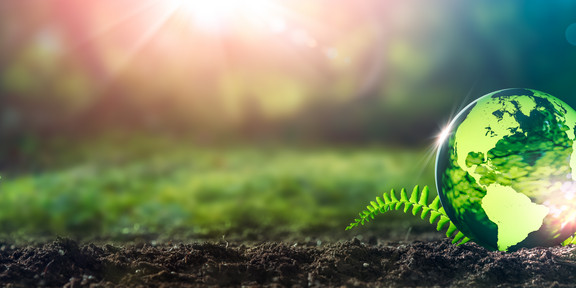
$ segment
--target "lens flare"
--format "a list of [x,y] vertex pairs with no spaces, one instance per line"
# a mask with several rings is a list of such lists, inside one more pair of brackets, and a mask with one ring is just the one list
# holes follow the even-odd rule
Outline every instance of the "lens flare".
[[444,143],[450,135],[451,133],[451,125],[447,125],[446,127],[441,130],[437,137],[437,145],[438,147],[442,145],[442,143]]

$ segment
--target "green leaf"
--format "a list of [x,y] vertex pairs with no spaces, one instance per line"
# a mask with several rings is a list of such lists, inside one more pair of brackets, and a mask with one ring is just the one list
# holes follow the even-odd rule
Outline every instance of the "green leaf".
[[414,204],[413,206],[412,213],[415,217],[422,209],[422,205],[418,204]]
[[447,215],[443,207],[441,207],[437,210],[444,215]]
[[[383,199],[386,204],[388,204],[392,203],[392,200],[391,200],[389,195],[385,193],[383,195]],[[393,193],[393,190],[390,192]]]
[[398,202],[400,201],[396,198],[396,194],[394,189],[392,189],[390,193],[390,196],[391,202]]
[[419,191],[419,187],[417,186],[419,185],[415,186],[411,194],[409,201],[411,203],[417,203],[418,201]]
[[399,210],[404,205],[403,213],[407,213],[412,207],[412,214],[416,216],[419,213],[421,213],[420,218],[424,220],[429,214],[430,218],[429,221],[432,225],[437,221],[437,228],[438,232],[448,225],[446,233],[446,237],[454,237],[452,243],[458,243],[460,245],[471,240],[460,232],[447,216],[445,211],[441,204],[439,197],[435,197],[432,203],[428,203],[429,189],[426,185],[420,192],[419,186],[415,186],[409,198],[406,189],[401,189],[400,198],[397,197],[394,189],[387,193],[383,193],[382,197],[376,197],[376,201],[371,201],[365,210],[359,213],[360,217],[348,226],[345,230],[349,230],[360,225],[364,225],[364,222],[368,222],[377,215],[392,210]]
[[440,200],[441,199],[437,196],[430,205],[429,207],[434,210],[438,210],[439,209],[441,205]]
[[405,207],[404,205],[404,211],[402,212],[407,213],[409,209],[410,209],[413,204],[408,202],[409,203],[404,203]]
[[[459,232],[460,235],[461,233],[461,237],[463,237],[461,241],[457,244],[460,245],[461,245],[470,241],[471,241],[471,239],[467,237],[465,237],[465,235],[463,233]],[[458,237],[458,234],[457,235]]]
[[426,185],[423,190],[420,196],[419,202],[418,203],[422,205],[426,205],[428,200],[429,194],[429,189]]
[[438,220],[443,214],[437,211],[432,210],[431,212],[430,221],[429,219],[430,224],[432,224]]
[[451,237],[451,235],[457,231],[457,229],[455,225],[451,222],[449,224],[448,230],[447,228],[446,235],[447,237]]
[[400,197],[400,201],[405,202],[409,202],[407,195],[406,189],[402,188],[400,194],[401,192]]
[[385,204],[379,209],[379,211],[381,214],[386,212],[390,210],[390,205],[386,204]]
[[370,202],[372,206],[375,210],[378,210],[380,208],[377,202],[373,201]]
[[441,216],[441,218],[438,222],[437,226],[437,230],[440,231],[447,223],[451,223],[448,217],[444,216]]
[[454,244],[462,240],[459,245],[465,243],[469,241],[469,238],[465,237],[464,233],[458,232],[455,236],[452,241],[452,244]]
[[381,207],[386,205],[386,202],[383,201],[382,198],[378,197],[376,197],[376,201],[380,207],[381,209]]
[[424,206],[422,209],[421,215],[421,219],[423,219],[424,220],[429,212],[433,209],[432,208]]
[[565,240],[561,243],[562,246],[566,246],[572,244],[576,244],[576,234],[572,236],[571,236]]

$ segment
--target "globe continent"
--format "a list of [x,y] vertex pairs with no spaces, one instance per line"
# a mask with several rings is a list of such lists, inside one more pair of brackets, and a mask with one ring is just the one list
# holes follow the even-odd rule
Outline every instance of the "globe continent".
[[449,133],[439,147],[436,165],[436,183],[441,202],[448,216],[460,231],[477,243],[491,250],[512,251],[524,247],[546,246],[557,245],[576,232],[576,151],[575,146],[576,111],[560,100],[543,92],[527,89],[507,89],[485,95],[462,110],[449,126]]

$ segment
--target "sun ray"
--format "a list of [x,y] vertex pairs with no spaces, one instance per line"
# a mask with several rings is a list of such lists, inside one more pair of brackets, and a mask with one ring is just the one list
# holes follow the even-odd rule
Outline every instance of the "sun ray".
[[[435,145],[429,145],[426,150],[422,154],[422,156],[420,156],[418,161],[416,161],[410,170],[412,171],[413,179],[423,179],[423,176],[426,175],[426,170],[430,168],[430,165],[433,165],[437,149]],[[432,186],[434,186],[429,183],[423,183]]]
[[86,45],[91,45],[106,34],[110,33],[119,27],[133,19],[137,17],[154,6],[158,4],[158,1],[154,2],[144,3],[143,2],[141,6],[137,6],[131,11],[119,19],[115,19],[103,27],[102,27],[90,35],[88,35],[83,39],[81,39],[72,46],[70,47],[70,51],[76,51],[83,48]]
[[476,86],[479,80],[476,80],[469,90],[465,98],[461,101],[459,105],[453,105],[451,113],[447,123],[443,126],[438,128],[438,133],[429,138],[432,143],[427,148],[422,157],[418,162],[415,167],[421,167],[417,174],[416,174],[419,179],[424,173],[426,168],[433,163],[438,150],[441,147],[451,134],[452,130],[451,126],[452,122],[456,116],[458,111],[460,111],[467,105]]
[[[169,7],[164,13],[160,15],[156,21],[146,30],[137,42],[130,47],[126,49],[123,59],[118,60],[115,67],[113,67],[109,74],[106,82],[110,83],[114,81],[130,64],[133,60],[138,54],[153,38],[172,17],[173,17],[177,7]],[[156,2],[159,3],[160,1]]]

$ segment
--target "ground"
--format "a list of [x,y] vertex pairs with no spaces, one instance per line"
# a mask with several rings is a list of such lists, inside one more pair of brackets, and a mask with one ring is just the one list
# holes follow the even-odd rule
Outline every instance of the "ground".
[[258,287],[316,287],[337,286],[360,287],[574,287],[576,283],[576,260],[573,246],[525,249],[513,253],[491,252],[473,243],[467,243],[460,246],[453,245],[447,239],[420,241],[389,241],[373,236],[361,240],[357,238],[326,242],[321,240],[244,242],[239,240],[184,243],[144,241],[121,245],[82,243],[62,238],[47,243],[18,247],[6,243],[0,246],[0,282],[9,287],[139,287],[193,287],[206,286],[231,287],[235,286]]
[[452,245],[425,220],[397,211],[380,215],[368,225],[348,231],[343,230],[371,200],[392,188],[411,188],[416,184],[433,185],[433,171],[426,153],[381,147],[362,147],[277,149],[246,148],[212,149],[184,145],[180,142],[155,144],[145,141],[136,141],[142,146],[98,143],[78,151],[56,148],[43,166],[1,173],[0,230],[0,287],[167,287],[224,286],[288,287],[323,286],[396,287],[414,286],[427,287],[459,286],[464,287],[576,287],[576,247],[537,248],[510,253],[490,252],[474,244]]

